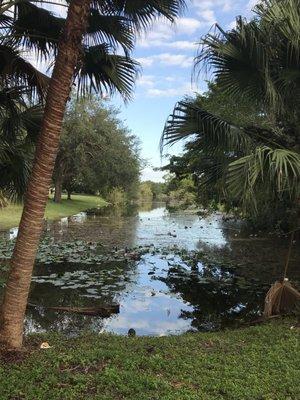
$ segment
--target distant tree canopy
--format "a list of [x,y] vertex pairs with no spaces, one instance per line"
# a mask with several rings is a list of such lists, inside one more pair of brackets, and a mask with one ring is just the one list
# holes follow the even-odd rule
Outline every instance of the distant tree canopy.
[[139,188],[139,201],[141,202],[162,201],[166,200],[166,196],[167,186],[165,182],[154,182],[149,180],[147,181],[141,182]]
[[69,195],[74,191],[86,193],[99,193],[105,197],[114,188],[119,188],[131,196],[135,193],[138,185],[140,170],[139,143],[137,139],[118,119],[118,110],[94,97],[86,97],[72,100],[66,114],[63,127],[63,132],[54,172],[53,177],[55,188],[55,201],[60,202],[62,190],[66,190]]

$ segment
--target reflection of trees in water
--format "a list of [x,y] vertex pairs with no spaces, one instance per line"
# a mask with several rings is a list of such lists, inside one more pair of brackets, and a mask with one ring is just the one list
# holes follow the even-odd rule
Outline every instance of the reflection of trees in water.
[[101,331],[105,324],[104,318],[72,314],[55,312],[50,310],[32,308],[26,313],[25,328],[26,333],[49,331],[58,332],[62,332],[67,335],[71,336],[85,330],[85,329],[97,331]]
[[[115,304],[122,293],[129,290],[129,287],[136,278],[136,267],[131,263],[117,261],[97,266],[99,267],[76,264],[61,264],[46,266],[41,265],[36,267],[37,278],[41,277],[45,282],[38,283],[32,281],[29,303],[39,307],[29,307],[27,311],[26,324],[27,331],[40,331],[47,330],[62,331],[67,334],[77,333],[84,329],[101,330],[105,322],[104,318],[87,316],[69,313],[57,312],[47,309],[47,307],[57,307],[61,306],[80,307],[91,307]],[[79,272],[83,272],[84,280],[73,276],[68,275],[69,279],[65,281],[65,286],[61,285],[65,273]],[[57,282],[60,286],[56,286],[52,282]],[[56,274],[56,277],[51,278],[51,274]],[[79,284],[78,288],[73,287]],[[52,283],[46,282],[50,280]]]
[[62,220],[58,222],[49,222],[47,228],[47,233],[54,237],[55,240],[60,241],[82,240],[89,241],[96,241],[101,242],[105,245],[132,246],[134,242],[138,219],[138,214],[135,208],[133,207],[129,210],[125,210],[121,208],[109,208],[86,214],[86,218],[81,220],[71,217]]
[[[162,207],[161,203],[153,203],[149,204],[143,204],[139,206],[135,204],[130,204],[122,207],[107,207],[95,210],[89,210],[83,218],[75,217],[62,218],[62,220],[53,222],[47,222],[46,233],[52,236],[57,241],[65,241],[80,240],[101,242],[105,245],[122,247],[126,246],[133,247],[136,243],[136,234],[139,221],[139,211],[149,211]],[[144,210],[143,207],[147,208]]]
[[206,330],[217,329],[236,324],[238,320],[243,321],[250,320],[259,314],[262,307],[267,286],[252,279],[247,280],[235,270],[231,268],[222,268],[207,265],[202,267],[200,271],[192,270],[188,270],[183,267],[176,267],[169,270],[166,278],[159,278],[166,283],[172,293],[180,294],[184,301],[190,303],[194,309],[193,311],[182,311],[181,318],[188,319],[192,319],[191,325],[199,330]]
[[[238,221],[222,221],[221,224],[222,231],[227,243],[225,247],[214,246],[205,242],[199,241],[197,248],[205,253],[206,257],[221,263],[225,260],[229,260],[233,264],[241,264],[247,266],[243,271],[244,276],[260,275],[263,281],[268,281],[268,277],[272,276],[275,280],[280,278],[282,274],[289,245],[289,239],[285,237],[281,238],[275,237],[261,237],[255,236],[248,231],[245,225]],[[298,267],[300,259],[300,249],[298,240],[293,247],[289,270],[289,278],[300,281],[300,271]]]

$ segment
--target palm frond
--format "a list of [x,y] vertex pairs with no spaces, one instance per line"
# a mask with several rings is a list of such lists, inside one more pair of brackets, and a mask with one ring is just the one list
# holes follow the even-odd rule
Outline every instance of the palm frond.
[[116,92],[120,93],[125,99],[129,99],[138,73],[139,64],[132,59],[128,57],[112,53],[110,53],[110,47],[105,44],[85,48],[81,68],[77,71],[78,84],[78,88],[81,93],[96,91],[102,94],[110,94]]
[[43,98],[49,82],[49,77],[42,73],[32,66],[29,62],[22,58],[19,51],[10,43],[0,43],[0,83],[3,85],[11,84],[13,86],[26,86],[29,94],[30,90],[32,95],[36,94]]
[[88,27],[87,34],[85,38],[85,43],[88,45],[98,45],[104,43],[108,44],[116,49],[118,45],[122,46],[124,52],[133,50],[134,45],[135,41],[135,32],[130,20],[122,16],[116,15],[106,15],[100,14],[98,10],[92,8],[91,11]]
[[297,199],[299,195],[300,181],[300,154],[294,151],[283,149],[273,149],[266,146],[262,146],[255,149],[252,153],[233,162],[229,166],[227,180],[229,191],[237,198],[242,199],[245,203],[250,202],[254,203],[256,192],[263,188],[276,198],[287,196],[292,199]]
[[[28,1],[22,1],[16,8],[16,17],[11,23],[10,32],[16,44],[27,50],[33,51],[45,58],[52,54],[56,54],[58,46],[59,37],[64,25],[65,19],[56,16],[50,11],[37,6]],[[98,45],[104,42],[112,46],[117,47],[118,45],[122,46],[125,51],[133,49],[134,41],[134,32],[132,24],[130,20],[122,16],[112,14],[106,15],[102,14],[96,9],[92,8],[90,13],[87,33],[84,40],[86,45]]]
[[177,103],[165,126],[161,141],[161,150],[166,145],[171,145],[183,139],[190,138],[201,138],[201,148],[212,154],[216,152],[238,152],[243,151],[251,145],[251,139],[245,134],[241,128],[235,126],[212,114],[204,110],[195,104],[194,99],[182,101]]
[[262,102],[267,100],[272,106],[277,105],[280,101],[279,95],[274,86],[269,64],[270,59],[268,42],[268,37],[256,20],[248,22],[239,17],[236,22],[236,28],[228,32],[223,31],[221,27],[217,25],[214,33],[206,35],[201,41],[201,50],[195,61],[195,71],[201,71],[204,69],[211,69],[219,84],[228,95],[236,97],[244,96],[254,101],[260,100]]
[[33,152],[33,146],[29,144],[25,144],[20,142],[12,146],[2,141],[0,148],[0,184],[1,190],[5,192],[6,196],[14,200],[21,199],[25,192],[31,169]]
[[103,14],[116,14],[128,18],[133,23],[135,30],[143,30],[149,27],[153,21],[160,17],[163,17],[173,22],[182,13],[186,6],[186,0],[103,0],[94,0],[94,7],[99,9]]
[[56,52],[58,45],[59,37],[64,25],[65,20],[54,15],[53,13],[34,4],[30,1],[25,0],[18,3],[15,7],[15,11],[14,18],[10,26],[10,34],[13,39],[14,44],[28,51],[33,51],[38,55],[45,58]]

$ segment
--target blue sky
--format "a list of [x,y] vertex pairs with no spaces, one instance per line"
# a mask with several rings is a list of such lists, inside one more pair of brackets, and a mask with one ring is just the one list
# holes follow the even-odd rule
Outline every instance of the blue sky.
[[[255,1],[251,0],[187,0],[188,7],[184,15],[177,20],[174,26],[163,20],[157,21],[146,35],[138,39],[134,57],[142,64],[142,73],[137,82],[133,100],[125,106],[119,98],[112,101],[121,108],[121,117],[134,134],[140,138],[141,142],[142,157],[148,160],[149,164],[155,167],[162,166],[159,151],[159,142],[164,124],[175,103],[185,95],[205,90],[205,81],[207,77],[203,76],[196,82],[191,82],[193,59],[198,48],[197,43],[202,35],[206,34],[217,21],[225,30],[234,26],[235,16],[240,15],[249,17]],[[163,175],[159,172],[153,172],[150,166],[143,171],[142,179],[160,180]],[[167,152],[180,152],[180,146]]]

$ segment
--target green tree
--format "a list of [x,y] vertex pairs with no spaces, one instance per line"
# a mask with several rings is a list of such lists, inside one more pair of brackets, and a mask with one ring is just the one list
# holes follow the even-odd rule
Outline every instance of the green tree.
[[137,138],[128,131],[117,118],[118,110],[105,104],[95,97],[87,97],[79,99],[74,99],[69,106],[64,120],[62,136],[54,172],[55,194],[55,201],[60,203],[62,188],[68,192],[69,197],[74,190],[86,193],[99,193],[105,197],[115,187],[122,189],[128,194],[132,194],[137,185],[139,177],[140,163],[137,142]]
[[[159,16],[163,16],[173,21],[184,4],[184,0],[103,0],[99,1],[83,0],[71,0],[68,4],[68,15],[62,25],[55,27],[46,24],[49,20],[42,11],[38,13],[40,19],[32,18],[33,14],[29,14],[27,30],[22,24],[20,35],[20,45],[30,46],[39,50],[41,54],[47,54],[54,49],[55,62],[51,80],[48,88],[43,119],[32,170],[26,193],[23,213],[20,224],[18,236],[11,262],[11,268],[2,306],[0,340],[11,347],[20,347],[22,343],[24,318],[34,262],[43,226],[43,219],[57,153],[64,114],[74,80],[79,75],[79,91],[89,87],[97,91],[118,91],[128,98],[130,94],[136,73],[136,65],[128,56],[133,47],[137,31],[148,27],[151,22]],[[43,29],[48,26],[54,29],[42,38],[37,33],[39,27]],[[125,50],[125,56],[120,56],[115,52],[120,45]],[[51,33],[58,33],[59,41],[52,41]],[[111,22],[113,17],[120,22],[115,25]],[[36,33],[28,37],[28,29]],[[110,58],[109,51],[113,47],[114,53]],[[19,13],[14,13],[14,18],[19,18]],[[102,77],[107,77],[104,83]]]
[[[201,41],[202,50],[196,60],[196,68],[212,68],[217,86],[224,93],[224,100],[236,101],[238,113],[236,120],[224,111],[224,106],[210,112],[193,100],[185,100],[178,103],[168,121],[163,136],[164,143],[171,144],[179,140],[192,137],[189,145],[195,156],[198,151],[202,159],[200,172],[198,176],[203,185],[219,182],[224,197],[236,202],[245,210],[253,215],[266,210],[274,212],[276,208],[295,211],[300,187],[299,122],[300,81],[299,76],[300,59],[297,55],[299,50],[300,10],[298,0],[269,0],[256,7],[257,17],[249,22],[241,18],[236,19],[236,28],[228,32],[216,25],[216,31],[205,36]],[[244,120],[238,117],[243,108],[239,106],[239,102],[243,104],[252,104],[249,116]]]
[[153,200],[154,196],[154,194],[152,190],[152,182],[148,181],[146,182],[141,182],[139,188],[139,197],[138,199],[140,203],[145,202],[149,202],[150,204]]

